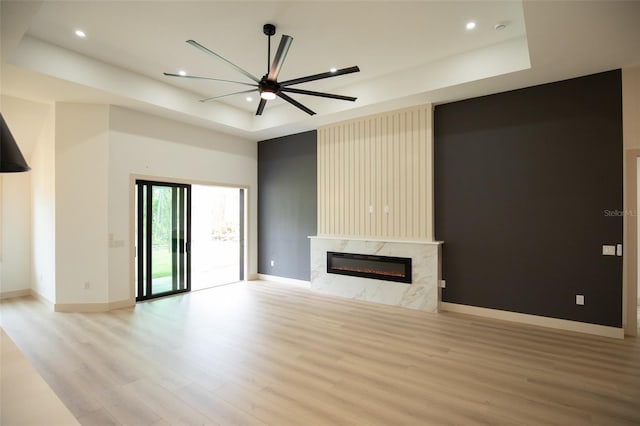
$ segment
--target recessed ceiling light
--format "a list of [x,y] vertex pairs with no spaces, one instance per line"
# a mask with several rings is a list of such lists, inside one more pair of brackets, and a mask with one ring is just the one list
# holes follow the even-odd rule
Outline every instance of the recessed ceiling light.
[[247,102],[251,102],[253,99],[252,97],[248,96],[247,95],[246,100]]
[[473,21],[469,21],[468,23],[467,21],[466,28],[467,30],[471,30],[475,28],[476,27],[476,23]]
[[333,67],[331,69],[330,67],[330,72],[333,73],[337,72],[337,68]]
[[505,23],[496,23],[494,27],[495,30],[498,31],[504,30],[507,26],[507,24]]
[[187,75],[186,71],[182,70],[178,71],[178,74],[181,76],[185,76]]
[[75,31],[75,35],[78,37],[83,38],[87,37],[86,36],[85,32],[79,29]]

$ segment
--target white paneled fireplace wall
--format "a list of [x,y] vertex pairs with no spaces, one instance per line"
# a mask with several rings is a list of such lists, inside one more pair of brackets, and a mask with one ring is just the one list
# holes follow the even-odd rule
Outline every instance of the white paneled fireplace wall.
[[[433,144],[432,105],[428,104],[353,120],[319,128],[318,136],[318,235],[310,237],[311,291],[433,312],[437,311],[440,298],[439,284],[440,280],[441,243],[433,241]],[[327,252],[412,258],[412,283],[402,283],[327,272]]]

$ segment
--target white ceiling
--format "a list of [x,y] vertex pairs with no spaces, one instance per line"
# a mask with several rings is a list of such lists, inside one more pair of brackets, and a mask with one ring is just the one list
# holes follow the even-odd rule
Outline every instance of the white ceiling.
[[[444,102],[544,83],[616,68],[640,65],[640,1],[468,1],[296,1],[292,2],[146,1],[15,1],[0,1],[2,20],[2,94],[47,103],[59,101],[115,104],[258,140],[315,128],[323,124],[390,109],[428,102]],[[300,95],[291,95],[318,113],[312,117],[283,101],[270,101],[261,117],[256,117],[257,93],[249,103],[240,94],[205,104],[197,100],[247,89],[242,85],[165,77],[161,73],[183,69],[193,75],[251,82],[223,62],[205,54],[184,42],[192,38],[260,78],[267,70],[267,38],[261,31],[266,22],[278,26],[271,45],[273,54],[283,33],[295,38],[278,79],[284,80],[327,71],[331,67],[359,66],[362,72],[295,86],[310,90],[325,91],[359,97],[355,103]],[[476,29],[467,32],[465,25],[470,19],[477,23]],[[76,29],[84,30],[88,36],[81,40],[74,35]],[[507,23],[505,30],[495,31],[496,23]]]

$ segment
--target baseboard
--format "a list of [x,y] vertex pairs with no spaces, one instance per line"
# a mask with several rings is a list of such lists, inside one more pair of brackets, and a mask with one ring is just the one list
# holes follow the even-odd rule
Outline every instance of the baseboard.
[[624,339],[624,328],[619,328],[592,324],[575,321],[552,318],[520,313],[499,310],[451,303],[447,302],[440,302],[440,310],[468,314],[483,317],[508,321],[569,331],[579,332],[594,335],[613,338]]
[[123,300],[114,302],[102,303],[79,303],[67,304],[53,303],[36,291],[32,289],[26,289],[0,293],[0,299],[6,299],[20,297],[30,296],[40,301],[53,308],[54,312],[104,312],[116,309],[131,307],[135,305],[135,300]]
[[21,289],[23,290],[19,290],[0,292],[0,300],[20,297],[29,296],[31,295],[31,290],[29,289]]
[[311,284],[310,281],[307,281],[282,277],[275,276],[263,274],[257,274],[258,279],[268,281],[276,282],[301,286],[305,288],[310,288]]
[[30,295],[34,298],[48,306],[52,310],[54,306],[54,303],[50,300],[32,288],[30,291]]
[[58,303],[54,304],[54,312],[80,312],[84,313],[101,312],[105,312],[117,309],[131,307],[135,305],[135,300],[126,299],[121,301],[102,303],[82,303],[62,304]]

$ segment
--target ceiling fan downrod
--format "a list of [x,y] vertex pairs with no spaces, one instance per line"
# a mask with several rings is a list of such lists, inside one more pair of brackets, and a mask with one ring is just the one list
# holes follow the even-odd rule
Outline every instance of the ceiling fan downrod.
[[268,74],[271,67],[270,61],[271,53],[271,37],[275,34],[276,30],[276,27],[272,24],[267,23],[263,27],[263,33],[268,36],[268,44],[267,65],[267,72]]

